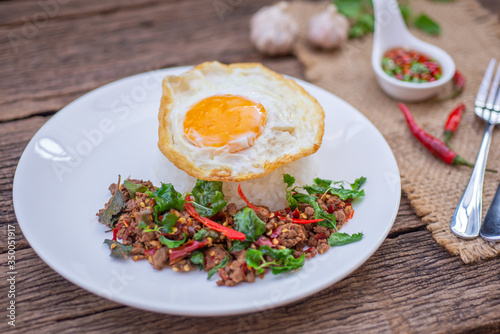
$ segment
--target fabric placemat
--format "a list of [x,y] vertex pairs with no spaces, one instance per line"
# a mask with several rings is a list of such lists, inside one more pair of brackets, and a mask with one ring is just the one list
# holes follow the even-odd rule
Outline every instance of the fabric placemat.
[[[360,39],[350,40],[339,49],[327,52],[312,49],[305,40],[308,22],[312,15],[324,9],[328,3],[297,2],[291,2],[289,10],[299,24],[301,33],[294,50],[295,54],[304,65],[306,78],[313,83],[324,88],[348,102],[360,111],[376,126],[386,139],[394,153],[401,173],[402,188],[417,214],[427,225],[436,241],[454,255],[459,255],[463,262],[470,263],[500,255],[500,243],[496,244],[484,241],[481,237],[472,240],[463,240],[452,234],[449,225],[457,204],[466,188],[472,169],[466,166],[449,166],[433,156],[413,138],[395,101],[384,94],[378,85],[371,64],[373,34]],[[430,133],[442,139],[443,127],[449,112],[462,101],[467,107],[460,125],[452,140],[452,144],[458,154],[470,161],[475,161],[483,135],[485,122],[474,115],[473,108],[476,93],[487,65],[492,57],[500,57],[500,26],[496,17],[471,0],[460,0],[453,3],[424,1],[412,1],[411,6],[416,14],[424,12],[432,17],[442,26],[441,36],[428,36],[413,28],[412,32],[419,38],[442,48],[454,58],[457,67],[466,77],[466,89],[460,97],[443,102],[407,103],[418,124]],[[483,193],[483,218],[488,209],[500,180],[500,174],[486,172]],[[487,168],[500,170],[500,132],[497,127],[494,132],[489,154]]]

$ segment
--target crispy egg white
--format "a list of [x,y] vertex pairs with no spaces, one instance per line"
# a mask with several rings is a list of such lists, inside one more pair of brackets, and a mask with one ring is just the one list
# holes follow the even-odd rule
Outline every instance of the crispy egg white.
[[159,116],[159,147],[162,153],[179,168],[199,179],[218,181],[242,181],[263,176],[280,166],[316,152],[320,147],[324,130],[324,111],[317,101],[291,79],[287,79],[259,64],[255,63],[225,65],[218,62],[206,62],[178,76],[167,76],[163,82],[163,92]]

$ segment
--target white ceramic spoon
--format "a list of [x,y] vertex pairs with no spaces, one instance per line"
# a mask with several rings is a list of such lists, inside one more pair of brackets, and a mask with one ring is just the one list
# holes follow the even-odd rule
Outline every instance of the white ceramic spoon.
[[[452,78],[455,72],[455,64],[452,58],[443,50],[435,46],[420,40],[412,35],[407,28],[399,8],[396,0],[373,0],[375,19],[375,26],[374,39],[372,53],[372,66],[376,74],[377,79],[382,89],[390,96],[398,100],[411,102],[412,101],[419,101],[427,99],[438,93],[442,87]],[[423,53],[437,60],[442,68],[442,74],[441,78],[433,82],[425,83],[413,83],[401,81],[386,74],[383,70],[381,65],[383,56],[386,51],[397,47],[401,47],[415,50]]]

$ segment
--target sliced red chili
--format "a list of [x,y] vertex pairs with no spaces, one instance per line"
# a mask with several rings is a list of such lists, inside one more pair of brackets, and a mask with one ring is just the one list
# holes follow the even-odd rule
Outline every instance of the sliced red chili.
[[155,247],[145,250],[145,255],[149,256],[153,256],[154,255],[156,251],[156,247]]
[[271,239],[277,238],[280,234],[282,230],[280,227],[276,229],[275,229],[270,236]]
[[246,239],[246,235],[231,228],[226,227],[213,221],[206,217],[201,217],[197,212],[191,202],[191,198],[188,194],[186,197],[185,208],[188,213],[195,219],[199,222],[212,229],[213,230],[220,232],[230,239],[243,241]]
[[292,219],[293,218],[297,219],[300,218],[300,212],[297,208],[293,211],[292,215]]
[[206,239],[201,242],[192,240],[189,241],[185,244],[179,247],[169,250],[170,260],[172,262],[173,262],[184,257],[192,252],[205,246],[209,243]]
[[115,241],[117,241],[117,236],[118,228],[113,228],[113,236],[112,240]]
[[[324,220],[325,219],[314,219],[310,220],[304,219],[295,219],[291,218],[292,222],[292,223],[301,224],[307,224],[320,222]],[[286,220],[286,218],[284,217],[280,217],[281,220]]]
[[238,187],[238,193],[241,198],[242,198],[249,208],[253,209],[255,211],[260,209],[251,203],[249,201],[243,193],[241,188],[241,184],[239,184]]

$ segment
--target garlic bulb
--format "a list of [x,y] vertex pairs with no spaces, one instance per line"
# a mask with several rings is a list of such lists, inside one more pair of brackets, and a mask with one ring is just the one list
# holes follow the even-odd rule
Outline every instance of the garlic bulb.
[[275,5],[263,7],[253,15],[250,22],[251,40],[255,47],[261,52],[270,55],[284,55],[291,52],[298,33],[298,25],[286,10],[289,4],[285,2],[281,2]]
[[338,47],[347,40],[349,31],[349,23],[346,17],[339,13],[335,5],[330,4],[324,11],[312,17],[309,23],[308,40],[314,46],[325,49],[332,49]]

